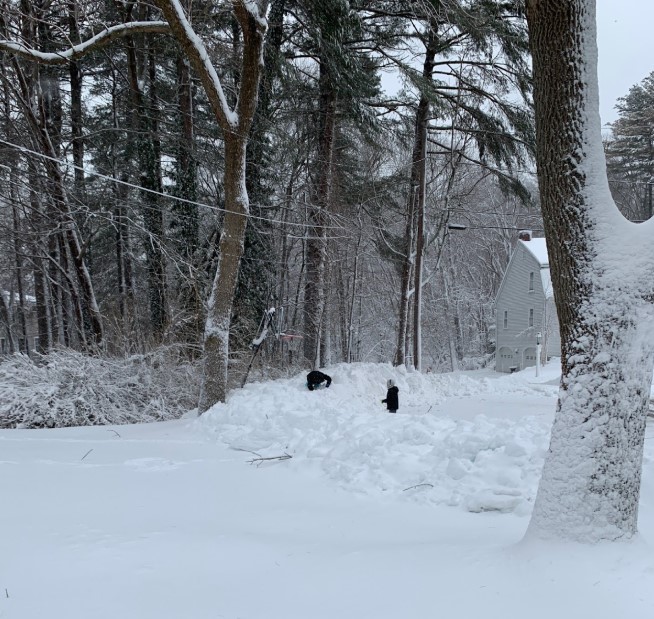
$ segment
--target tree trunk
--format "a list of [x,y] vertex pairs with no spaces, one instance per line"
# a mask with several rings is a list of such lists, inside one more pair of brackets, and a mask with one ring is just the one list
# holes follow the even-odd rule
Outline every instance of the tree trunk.
[[[82,138],[82,73],[78,62],[74,61],[69,64],[71,108],[70,113],[70,121],[72,141],[72,150],[74,167],[75,190],[78,198],[83,195],[85,182],[84,175],[84,146]],[[79,43],[78,10],[78,2],[69,0],[68,5],[69,35],[71,42],[75,44]]]
[[359,284],[359,267],[360,251],[363,235],[363,223],[361,219],[361,204],[357,209],[358,231],[357,244],[356,242],[352,278],[351,297],[349,300],[349,308],[346,321],[347,331],[347,339],[345,360],[350,364],[353,360],[353,337],[355,332],[354,323],[354,314],[358,288]]
[[246,184],[246,151],[249,134],[256,109],[258,88],[262,65],[262,55],[267,24],[265,18],[268,1],[264,0],[234,0],[233,9],[243,34],[242,62],[237,102],[234,111],[229,107],[220,81],[208,58],[208,53],[201,40],[193,31],[179,4],[170,0],[155,0],[155,4],[161,9],[175,37],[203,84],[212,110],[224,133],[225,147],[225,171],[224,175],[225,213],[219,247],[218,264],[207,308],[204,343],[204,379],[198,407],[201,413],[217,402],[225,402],[227,391],[229,348],[229,331],[235,289],[244,243],[249,206]]
[[650,225],[631,225],[617,211],[610,195],[605,168],[598,103],[595,3],[589,0],[527,0],[527,12],[533,58],[534,88],[537,128],[537,159],[540,195],[562,342],[562,377],[551,441],[529,528],[529,535],[592,542],[632,536],[636,531],[645,424],[654,361],[651,328],[653,318],[651,274],[654,264]]
[[325,62],[321,63],[319,85],[320,91],[319,106],[317,178],[315,182],[314,201],[309,210],[309,225],[308,230],[304,310],[304,356],[314,370],[317,366],[320,358],[321,331],[325,306],[325,275],[327,252],[327,242],[326,227],[330,201],[333,169],[332,164],[336,122],[336,96]]
[[[407,337],[409,326],[409,310],[412,293],[410,288],[412,275],[414,279],[414,324],[416,331],[414,339],[414,365],[419,366],[421,353],[420,330],[422,263],[424,248],[424,218],[426,183],[426,160],[427,130],[430,104],[427,95],[422,93],[416,112],[410,183],[407,204],[407,216],[404,243],[404,259],[402,267],[402,273],[398,323],[397,344],[394,359],[394,365],[398,366],[406,363]],[[422,76],[424,80],[431,80],[436,50],[436,44],[433,33],[429,33],[426,45]]]
[[230,319],[239,266],[243,251],[248,209],[248,197],[245,189],[246,151],[246,139],[238,133],[225,135],[225,168],[224,183],[226,211],[219,246],[218,264],[207,308],[207,322],[205,327],[204,346],[205,359],[204,380],[200,403],[200,411],[203,412],[216,402],[225,400],[227,391]]
[[[23,256],[24,252],[22,240],[23,236],[18,204],[18,197],[16,189],[17,184],[14,180],[16,176],[15,172],[10,172],[11,186],[12,207],[13,229],[13,250],[14,256],[16,288],[18,297],[17,302],[17,308],[15,315],[17,320],[18,338],[26,339],[27,335],[26,310],[24,278],[25,277],[23,261]],[[15,350],[12,348],[11,353]]]
[[157,132],[158,118],[158,106],[155,89],[156,81],[156,67],[153,51],[149,48],[144,52],[138,48],[134,39],[129,36],[127,50],[128,68],[132,106],[131,122],[136,141],[136,145],[139,168],[139,185],[144,188],[141,193],[143,220],[145,231],[144,247],[146,258],[148,281],[148,293],[150,324],[155,339],[160,340],[166,328],[168,319],[165,268],[165,257],[161,246],[164,230],[162,206],[159,195],[162,191],[160,149]]

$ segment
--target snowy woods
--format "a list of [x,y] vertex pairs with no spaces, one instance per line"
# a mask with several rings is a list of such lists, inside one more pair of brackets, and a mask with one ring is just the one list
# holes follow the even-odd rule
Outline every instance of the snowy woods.
[[2,27],[4,120],[0,145],[2,217],[4,352],[46,352],[61,347],[109,355],[143,354],[165,345],[206,367],[201,409],[225,397],[228,386],[240,383],[265,310],[276,307],[276,323],[256,362],[281,372],[340,361],[393,361],[436,371],[483,364],[493,353],[493,298],[519,228],[541,229],[530,156],[533,148],[525,20],[512,6],[480,2],[474,18],[462,3],[276,2],[177,3],[6,3]]

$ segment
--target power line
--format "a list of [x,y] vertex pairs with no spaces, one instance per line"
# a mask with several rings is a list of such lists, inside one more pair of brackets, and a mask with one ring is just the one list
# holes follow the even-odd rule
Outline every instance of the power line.
[[[240,215],[249,219],[258,220],[265,222],[304,227],[312,227],[311,224],[293,222],[263,217],[250,214],[245,215],[216,206],[209,205],[184,198],[150,189],[97,172],[89,172],[84,168],[65,160],[58,159],[16,144],[0,138],[0,143],[20,151],[82,171],[90,175],[141,191],[183,203],[201,207],[214,211],[233,214]],[[329,229],[344,230],[346,227],[339,225],[322,225],[320,229]]]

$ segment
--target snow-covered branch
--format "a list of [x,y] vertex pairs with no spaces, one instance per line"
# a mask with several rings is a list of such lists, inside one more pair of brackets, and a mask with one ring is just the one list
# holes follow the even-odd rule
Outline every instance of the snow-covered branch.
[[[236,0],[234,4],[234,11],[243,33],[244,45],[242,62],[241,81],[236,109],[241,125],[249,121],[253,118],[257,104],[259,77],[260,71],[264,63],[263,57],[264,41],[267,25],[264,9],[268,1],[262,2],[262,11],[254,0]],[[240,126],[241,132],[248,127]],[[254,69],[258,64],[258,70]]]
[[[193,29],[180,3],[176,0],[154,0],[155,4],[162,12],[179,44],[182,48],[190,63],[201,79],[213,110],[224,131],[234,131],[238,129],[238,114],[229,107],[220,79],[210,58],[207,50],[203,42]],[[243,4],[236,1],[236,5]]]
[[143,22],[131,22],[112,26],[100,32],[89,39],[66,50],[48,53],[33,49],[17,41],[5,40],[0,40],[0,50],[17,55],[41,64],[54,65],[64,64],[79,59],[92,51],[96,50],[121,37],[137,34],[144,34],[169,33],[170,29],[167,22],[161,21],[147,21]]

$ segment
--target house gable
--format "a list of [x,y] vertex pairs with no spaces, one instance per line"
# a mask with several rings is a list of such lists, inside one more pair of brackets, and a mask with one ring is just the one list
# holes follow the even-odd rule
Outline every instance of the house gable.
[[496,370],[506,372],[536,364],[537,333],[541,333],[542,343],[548,357],[560,355],[560,343],[546,248],[545,239],[534,239],[530,241],[520,240],[513,251],[496,296]]

